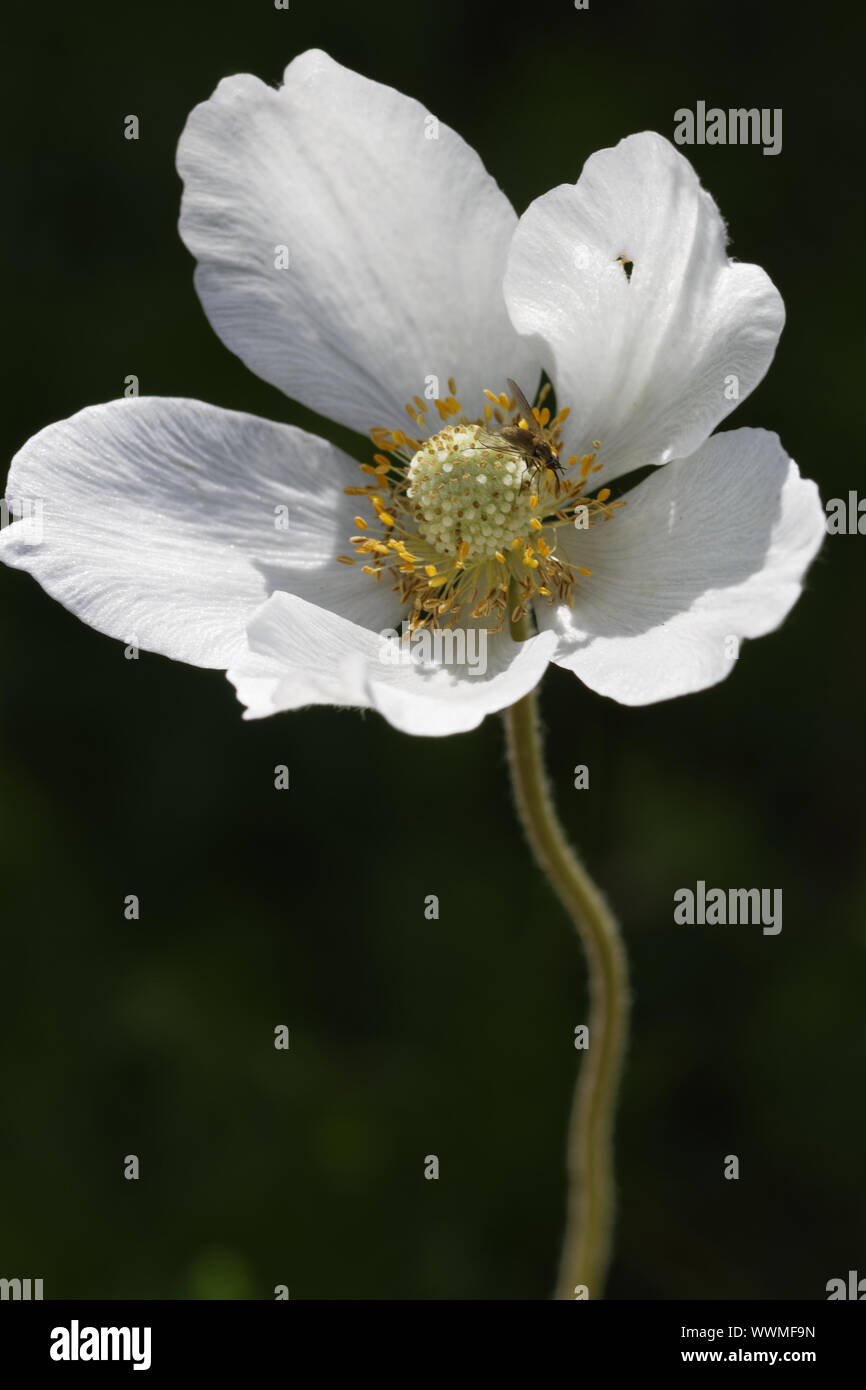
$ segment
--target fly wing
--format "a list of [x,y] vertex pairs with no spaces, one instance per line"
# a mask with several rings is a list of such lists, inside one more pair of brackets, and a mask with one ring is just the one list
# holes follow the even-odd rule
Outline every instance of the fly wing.
[[477,438],[482,447],[496,453],[512,453],[515,446],[499,433],[493,433],[483,428],[479,428]]
[[512,379],[506,379],[508,387],[515,398],[526,420],[528,428],[535,437],[545,442],[545,437],[532,408],[524,394],[517,384]]

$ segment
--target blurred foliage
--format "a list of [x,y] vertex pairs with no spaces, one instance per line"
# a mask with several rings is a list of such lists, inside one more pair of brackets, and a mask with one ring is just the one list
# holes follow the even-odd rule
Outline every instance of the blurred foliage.
[[[410,740],[372,716],[322,710],[246,724],[224,678],[144,654],[137,663],[51,602],[25,574],[0,573],[0,863],[3,903],[0,1274],[45,1278],[46,1297],[270,1297],[279,1282],[296,1298],[541,1299],[550,1292],[563,1214],[563,1139],[577,1061],[570,1039],[586,1011],[584,968],[567,921],[531,866],[509,803],[499,720],[449,741]],[[172,159],[186,114],[224,75],[246,70],[276,84],[288,59],[311,45],[414,95],[471,141],[519,209],[554,183],[574,180],[589,153],[641,128],[672,134],[674,110],[696,103],[784,108],[784,151],[704,146],[689,153],[732,228],[732,254],[764,265],[782,290],[790,318],[772,372],[731,421],[774,428],[827,499],[863,484],[860,278],[863,10],[675,3],[541,3],[513,22],[506,6],[369,4],[151,3],[143,8],[96,2],[8,14],[2,124],[6,134],[4,458],[46,423],[118,394],[133,371],[144,393],[190,396],[319,429],[321,423],[251,375],[212,335],[193,291],[191,262],[176,233],[180,188]],[[614,705],[552,669],[543,688],[552,774],[563,816],[624,920],[634,975],[633,1036],[619,1122],[620,1212],[611,1298],[823,1298],[826,1280],[864,1263],[863,984],[866,967],[863,785],[866,778],[861,604],[864,538],[830,538],[784,630],[745,648],[732,679],[707,693],[637,711]],[[784,886],[784,931],[673,926],[672,891],[701,877],[711,884]],[[141,921],[123,920],[123,896],[141,894]],[[724,1154],[741,1156],[740,1182],[722,1180]],[[122,1180],[124,1154],[141,1156],[140,1182]],[[273,767],[291,765],[291,792],[273,790]],[[572,790],[572,767],[590,765],[590,791]],[[128,112],[141,116],[139,143],[121,138]],[[291,1051],[273,1050],[273,1027],[290,1025]],[[427,1152],[441,1157],[440,1182],[422,1178]],[[441,920],[424,920],[423,898],[440,894]]]

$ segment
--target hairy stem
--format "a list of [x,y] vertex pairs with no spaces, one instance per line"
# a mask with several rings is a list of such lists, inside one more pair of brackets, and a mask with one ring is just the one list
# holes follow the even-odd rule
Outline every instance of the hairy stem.
[[[532,691],[505,712],[508,754],[516,805],[535,858],[572,919],[588,960],[590,996],[589,1045],[581,1064],[574,1097],[567,1141],[567,1210],[565,1236],[555,1298],[601,1297],[610,1254],[614,1211],[613,1138],[614,1116],[627,1034],[629,994],[626,957],[617,925],[602,895],[569,845],[555,812],[545,771],[536,691]],[[584,1285],[588,1293],[574,1291]]]

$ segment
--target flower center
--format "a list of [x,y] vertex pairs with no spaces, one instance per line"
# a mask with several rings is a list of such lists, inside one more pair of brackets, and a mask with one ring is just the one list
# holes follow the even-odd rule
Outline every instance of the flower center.
[[429,439],[413,456],[407,472],[407,497],[413,501],[420,534],[442,555],[457,556],[463,543],[468,543],[468,554],[479,560],[489,558],[509,546],[513,537],[528,530],[532,515],[529,489],[524,486],[528,475],[527,463],[519,452],[493,449],[485,444],[485,431],[478,424],[465,424],[447,428]]
[[508,394],[487,391],[483,414],[475,420],[466,419],[451,380],[448,398],[425,402],[416,396],[405,410],[421,433],[426,429],[426,414],[435,406],[442,426],[425,439],[379,428],[370,431],[376,450],[372,463],[360,466],[370,480],[365,486],[345,488],[348,494],[365,498],[373,509],[372,523],[359,514],[354,521],[360,533],[350,538],[356,554],[336,557],[347,565],[364,559],[363,571],[379,581],[386,577],[410,609],[410,627],[454,627],[460,620],[488,618],[494,630],[521,618],[535,599],[572,604],[577,583],[592,572],[569,562],[558,550],[558,537],[563,526],[587,527],[611,515],[624,501],[611,501],[609,488],[586,496],[590,475],[602,466],[596,462],[598,442],[579,460],[573,455],[564,466],[559,458],[561,425],[570,411],[563,409],[554,417],[541,405],[533,408],[531,422]]

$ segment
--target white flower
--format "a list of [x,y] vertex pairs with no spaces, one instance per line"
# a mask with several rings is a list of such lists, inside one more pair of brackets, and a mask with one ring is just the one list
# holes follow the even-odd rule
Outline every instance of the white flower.
[[[170,657],[227,671],[251,717],[315,703],[371,707],[408,733],[445,734],[470,728],[531,690],[552,659],[595,690],[632,705],[703,689],[729,674],[739,638],[765,634],[786,617],[825,532],[819,498],[772,434],[750,428],[708,436],[766,372],[783,324],[782,299],[762,269],[728,260],[722,218],[685,158],[656,133],[640,133],[590,157],[576,185],[562,185],[536,200],[520,219],[470,147],[415,102],[312,51],[290,63],[279,91],[246,74],[228,79],[190,115],[177,152],[184,185],[180,232],[198,262],[195,283],[211,325],[247,366],[291,397],[372,439],[363,474],[339,448],[298,429],[184,399],[123,399],[91,407],[31,438],[12,463],[7,496],[42,501],[41,541],[19,521],[0,531],[0,559],[31,572],[51,595],[96,629]],[[489,628],[487,670],[383,660],[381,636],[409,617],[413,625]],[[521,425],[512,379],[533,399],[545,370],[554,386],[557,415],[538,410],[556,471],[498,430]],[[614,505],[610,483],[650,463],[661,466]],[[515,643],[507,622],[514,608],[534,616],[535,635]]]

